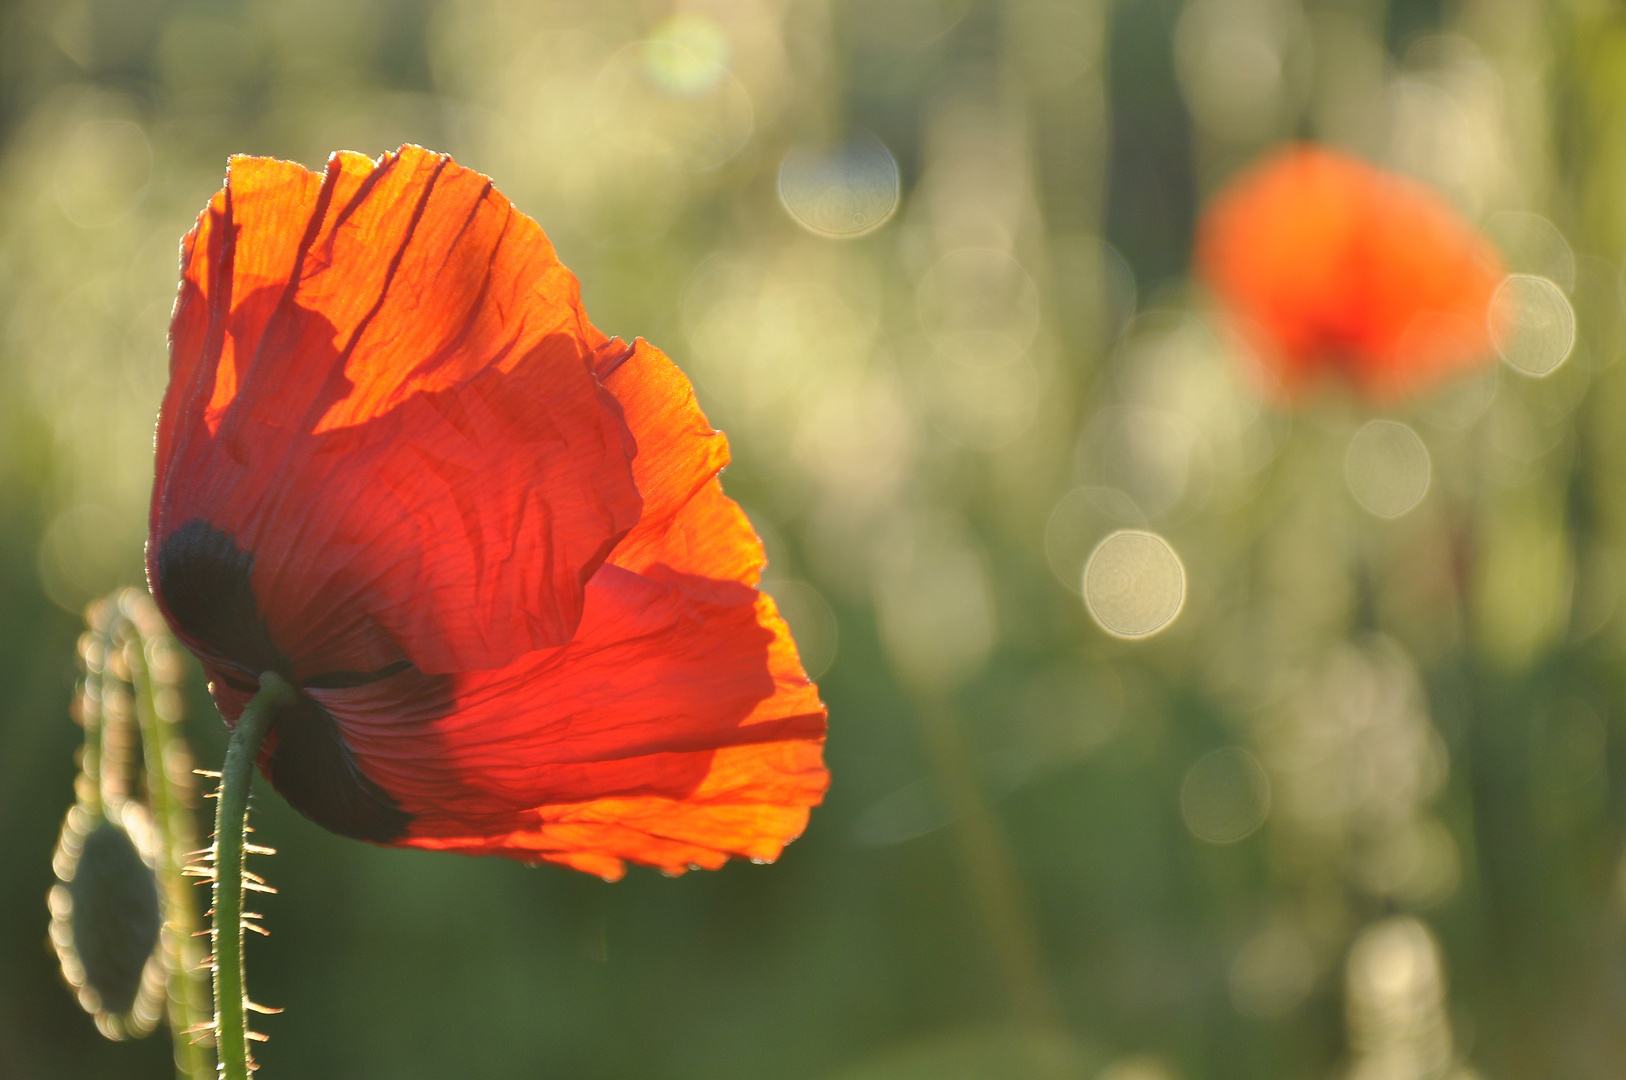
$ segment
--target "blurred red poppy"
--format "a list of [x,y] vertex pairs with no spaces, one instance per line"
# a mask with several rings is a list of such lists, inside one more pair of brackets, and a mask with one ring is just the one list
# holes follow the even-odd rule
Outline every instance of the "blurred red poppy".
[[1245,172],[1212,200],[1199,222],[1195,262],[1200,275],[1236,318],[1240,330],[1289,397],[1330,376],[1340,377],[1371,398],[1385,399],[1416,392],[1491,356],[1487,309],[1503,273],[1495,249],[1434,190],[1351,157],[1311,145],[1296,145],[1274,154]]
[[628,859],[675,872],[739,855],[770,861],[800,832],[828,782],[821,760],[826,713],[771,599],[755,589],[764,551],[742,510],[723,494],[716,475],[729,459],[726,439],[707,425],[685,376],[653,346],[606,337],[587,321],[577,286],[536,223],[514,209],[485,177],[410,145],[377,160],[336,153],[321,176],[292,163],[240,156],[182,248],[183,277],[171,331],[171,380],[160,415],[147,561],[149,580],[171,626],[204,663],[223,714],[234,722],[264,671],[277,670],[300,688],[298,704],[277,714],[259,761],[270,782],[305,816],[340,834],[383,843],[553,861],[614,878]]

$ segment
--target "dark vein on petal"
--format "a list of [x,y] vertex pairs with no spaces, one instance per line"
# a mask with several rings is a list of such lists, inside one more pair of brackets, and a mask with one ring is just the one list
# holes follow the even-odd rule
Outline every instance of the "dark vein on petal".
[[359,687],[382,681],[410,669],[412,665],[410,661],[400,660],[371,672],[346,671],[334,671],[313,676],[299,682],[298,686],[303,689],[342,689]]
[[[330,382],[335,378],[342,378],[353,352],[388,298],[391,286],[418,227],[426,212],[428,203],[442,174],[451,159],[446,155],[440,155],[433,172],[427,181],[404,231],[404,235],[389,265],[374,303],[365,315],[360,319],[349,340],[334,360]],[[312,430],[331,403],[325,393],[315,400],[301,426],[306,430]],[[376,177],[382,170],[375,170],[368,179]],[[391,168],[398,161],[397,157],[391,160]]]

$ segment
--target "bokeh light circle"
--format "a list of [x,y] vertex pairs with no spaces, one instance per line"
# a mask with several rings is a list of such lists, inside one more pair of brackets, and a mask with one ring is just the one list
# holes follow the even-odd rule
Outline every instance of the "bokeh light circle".
[[1494,294],[1490,308],[1490,331],[1497,353],[1508,366],[1526,375],[1542,378],[1557,369],[1572,352],[1576,339],[1576,320],[1573,308],[1561,288],[1548,278],[1513,273],[1505,278]]
[[842,146],[829,149],[800,146],[789,149],[782,160],[778,176],[778,195],[786,211],[799,224],[814,234],[835,239],[855,238],[873,232],[891,219],[900,202],[900,175],[896,160],[881,140],[869,132],[858,132]]
[[805,672],[810,679],[817,679],[827,671],[836,658],[839,641],[839,624],[829,604],[817,589],[803,581],[773,580],[763,584],[763,589],[773,597],[780,614],[789,627]]
[[1252,834],[1262,825],[1268,815],[1270,804],[1270,784],[1264,769],[1251,753],[1241,747],[1228,747],[1211,752],[1191,767],[1181,787],[1180,800],[1182,816],[1189,830],[1200,839],[1217,844],[1235,843]]
[[1186,585],[1184,566],[1171,546],[1157,534],[1136,530],[1121,530],[1106,537],[1091,554],[1083,573],[1083,595],[1089,612],[1101,628],[1114,636],[1133,639],[1147,637],[1165,628],[1176,618],[1184,604]]
[[1346,482],[1355,500],[1373,515],[1387,519],[1398,518],[1413,509],[1426,495],[1431,479],[1431,460],[1426,446],[1414,430],[1405,424],[1388,420],[1372,420],[1359,429],[1351,439],[1345,457]]

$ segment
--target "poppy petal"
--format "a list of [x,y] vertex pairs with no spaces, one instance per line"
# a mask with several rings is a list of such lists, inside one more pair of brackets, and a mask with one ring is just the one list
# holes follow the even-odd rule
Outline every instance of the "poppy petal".
[[770,597],[736,585],[728,596],[605,566],[590,583],[583,621],[569,646],[530,654],[500,671],[435,677],[410,672],[366,686],[309,692],[335,719],[360,768],[412,817],[403,844],[560,862],[615,877],[624,859],[677,871],[691,864],[714,866],[731,854],[771,860],[802,828],[828,782],[820,758],[826,716]]
[[1196,263],[1205,280],[1238,319],[1241,328],[1288,392],[1299,392],[1325,374],[1337,374],[1371,397],[1382,399],[1421,389],[1489,357],[1488,307],[1503,270],[1493,248],[1437,192],[1416,181],[1312,145],[1299,145],[1272,155],[1234,180],[1205,210],[1198,232]]
[[776,862],[786,843],[800,835],[807,823],[810,807],[818,802],[827,784],[818,739],[721,748],[713,756],[704,782],[682,801],[659,797],[604,798],[578,804],[542,807],[521,818],[513,832],[493,837],[408,839],[408,845],[470,854],[496,854],[525,861],[550,861],[616,881],[623,875],[625,861],[654,866],[674,875],[691,868],[718,869],[731,854],[763,862]]
[[[605,339],[585,318],[577,287],[537,225],[495,192],[488,179],[416,146],[373,162],[354,154],[336,154],[322,177],[287,162],[236,157],[226,182],[183,245],[183,280],[172,331],[172,378],[160,424],[148,570],[162,603],[161,555],[171,536],[196,521],[251,557],[252,589],[266,627],[298,678],[333,671],[373,672],[405,659],[426,673],[496,669],[533,650],[563,645],[579,622],[586,583],[639,517],[641,504],[629,462],[636,449],[613,397],[593,378],[592,358]],[[179,625],[188,642],[226,667],[250,666]]]
[[724,495],[716,476],[731,460],[726,436],[712,428],[699,406],[688,378],[658,349],[639,338],[630,352],[602,381],[620,404],[638,448],[632,469],[645,505],[640,521],[609,557],[612,565],[653,576],[686,575],[754,586],[766,561],[760,541],[740,507]]

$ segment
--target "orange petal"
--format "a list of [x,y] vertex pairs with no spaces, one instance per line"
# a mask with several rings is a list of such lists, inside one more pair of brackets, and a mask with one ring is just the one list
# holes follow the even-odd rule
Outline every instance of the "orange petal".
[[810,808],[818,802],[829,780],[822,766],[820,741],[804,740],[721,749],[714,755],[705,782],[684,800],[656,797],[612,798],[546,807],[515,817],[512,832],[490,836],[413,837],[405,842],[412,846],[474,854],[497,854],[517,859],[551,861],[613,880],[622,877],[625,861],[654,866],[674,875],[691,868],[718,869],[731,854],[771,863],[806,826]]
[[405,844],[534,858],[573,857],[638,861],[671,869],[717,863],[730,854],[769,859],[801,829],[828,782],[820,761],[825,712],[770,598],[737,585],[727,599],[606,566],[592,582],[583,623],[571,645],[530,655],[500,671],[431,678],[409,672],[370,686],[309,692],[332,715],[361,769],[413,818]]
[[766,559],[761,545],[743,512],[723,494],[715,475],[730,461],[726,436],[712,428],[700,409],[689,380],[660,350],[639,338],[630,355],[616,365],[602,381],[620,403],[638,448],[633,464],[634,477],[645,503],[641,520],[611,554],[610,563],[638,573],[660,572],[693,575],[754,586]]
[[[161,415],[149,548],[149,576],[164,602],[163,552],[181,528],[227,540],[250,562],[257,613],[297,677],[338,670],[375,671],[404,658],[429,672],[497,668],[534,649],[566,642],[579,619],[585,583],[640,514],[629,461],[635,448],[614,400],[594,379],[590,361],[605,339],[587,322],[576,285],[537,226],[495,192],[487,178],[413,146],[373,163],[355,154],[336,154],[321,178],[291,163],[241,157],[185,245],[186,265],[172,333],[172,380]],[[218,661],[243,666],[248,658],[218,655]],[[188,642],[208,653],[200,633]]]

